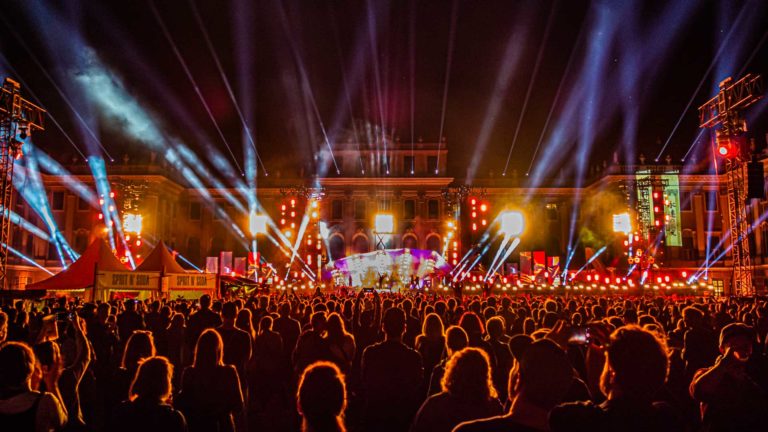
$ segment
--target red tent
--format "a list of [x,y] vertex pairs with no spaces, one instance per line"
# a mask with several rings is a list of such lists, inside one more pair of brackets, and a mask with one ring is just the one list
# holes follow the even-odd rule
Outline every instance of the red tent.
[[129,271],[114,255],[105,240],[98,239],[91,243],[78,260],[74,262],[65,270],[49,278],[34,284],[27,285],[26,290],[70,290],[87,288],[94,286],[96,270],[103,271],[117,271],[122,272]]
[[162,272],[165,274],[184,274],[186,272],[178,263],[168,249],[164,242],[160,241],[150,253],[136,269],[139,272]]

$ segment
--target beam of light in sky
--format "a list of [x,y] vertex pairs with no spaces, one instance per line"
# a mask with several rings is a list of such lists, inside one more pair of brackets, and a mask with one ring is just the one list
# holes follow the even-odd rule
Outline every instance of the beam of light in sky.
[[[548,130],[549,123],[555,110],[558,105],[563,88],[572,66],[576,57],[576,53],[585,32],[586,27],[583,21],[580,26],[580,29],[570,53],[567,63],[557,88],[554,99],[551,105],[541,132],[538,139],[537,144],[526,172],[527,177],[530,173],[537,156],[545,135]],[[530,198],[530,192],[526,200]]]
[[154,0],[150,0],[149,4],[154,16],[171,48],[174,53],[194,91],[211,121],[221,140],[227,149],[231,157],[241,176],[245,175],[229,143],[223,133],[199,87],[186,62],[180,52],[175,42],[155,5]]
[[654,160],[658,162],[671,141],[678,128],[684,119],[686,114],[692,105],[701,89],[709,76],[710,73],[718,63],[718,59],[729,45],[728,42],[734,32],[738,27],[747,10],[746,5],[745,4],[732,24],[728,33],[721,43],[714,57],[699,82],[697,86],[662,147]]
[[[497,74],[496,81],[489,100],[475,145],[472,157],[467,169],[466,177],[470,183],[474,178],[486,153],[487,146],[505,100],[509,87],[512,83],[512,79],[522,58],[528,35],[528,26],[520,23],[527,23],[528,19],[522,19],[515,24],[514,29],[508,38],[505,51],[501,61],[501,66]],[[526,14],[523,18],[529,18]]]
[[[36,55],[7,21],[3,14],[0,14],[0,19],[6,26],[29,55],[32,60],[51,84],[73,114],[77,121],[77,127],[87,135],[88,139],[84,139],[88,147],[88,153],[96,153],[102,151],[112,162],[114,160],[93,130],[90,124],[76,107],[74,103],[64,90],[58,85],[56,81],[42,64]],[[31,15],[41,27],[45,30],[43,33],[49,43],[56,40],[49,32],[46,25],[52,25],[58,22],[55,18],[46,13],[44,18],[39,18],[38,14],[43,12],[37,8]],[[25,5],[32,5],[32,2],[21,2]],[[62,43],[65,38],[62,38],[58,43]],[[49,51],[55,51],[55,49],[49,48]]]
[[[309,78],[306,67],[302,58],[297,42],[293,36],[286,12],[282,3],[278,3],[278,10],[282,26],[288,40],[296,67],[299,74],[300,82],[304,98],[308,101],[317,122],[320,128],[323,140],[327,147],[329,156],[337,175],[341,173],[333,153],[333,149],[315,98]],[[327,162],[322,160],[318,172],[318,177],[324,177],[326,173]]]
[[516,237],[513,241],[509,246],[503,256],[496,264],[491,270],[490,275],[492,275],[496,273],[511,255],[520,243],[521,241],[519,237]]
[[459,2],[458,0],[453,0],[451,11],[451,19],[449,31],[448,45],[446,62],[445,77],[442,99],[441,117],[438,138],[438,143],[437,160],[434,174],[439,174],[440,158],[440,152],[444,134],[444,129],[446,109],[450,79],[455,39],[458,16]]
[[87,158],[67,132],[65,131],[61,125],[53,115],[50,110],[47,109],[33,90],[15,69],[5,56],[0,51],[0,61],[4,67],[8,68],[15,78],[23,86],[23,91],[29,94],[35,104],[46,110],[46,115],[53,123],[79,155],[81,156],[84,161]]
[[[357,89],[361,82],[364,74],[366,49],[365,44],[366,40],[365,35],[366,27],[361,24],[358,33],[357,42],[351,62],[351,73],[347,75],[347,68],[345,67],[344,58],[332,3],[329,3],[329,19],[334,38],[336,52],[339,63],[339,71],[344,94],[343,103],[338,104],[334,117],[334,121],[332,124],[331,131],[338,131],[344,120],[343,112],[345,108],[349,116],[348,120],[352,123],[355,144],[357,149],[361,172],[365,171],[365,166],[360,146],[360,135],[358,129],[358,124],[354,120],[354,112],[352,104],[351,89]],[[352,76],[352,83],[349,82],[348,76]]]
[[37,268],[42,270],[52,276],[55,274],[49,270],[38,263],[33,259],[25,255],[11,246],[4,243],[0,242],[3,246],[7,247],[8,251],[9,251],[21,259]]
[[528,103],[538,75],[538,71],[541,64],[549,37],[557,6],[557,2],[554,2],[550,10],[545,27],[543,36],[528,85],[513,137],[508,154],[502,175],[506,175],[507,171],[514,147],[515,147],[520,129],[527,110]]
[[5,209],[0,205],[0,212],[2,212],[15,224],[21,228],[41,239],[45,241],[50,241],[50,238],[47,233],[46,233],[35,225],[30,222],[11,210]]
[[250,131],[250,128],[243,114],[227,77],[220,62],[219,58],[209,36],[208,32],[200,16],[194,0],[189,0],[190,5],[197,24],[204,38],[207,47],[214,61],[221,79],[224,84],[230,99],[242,124],[243,130],[248,139],[248,142],[255,153],[257,161],[260,162],[266,175],[266,169],[259,155],[256,144]]

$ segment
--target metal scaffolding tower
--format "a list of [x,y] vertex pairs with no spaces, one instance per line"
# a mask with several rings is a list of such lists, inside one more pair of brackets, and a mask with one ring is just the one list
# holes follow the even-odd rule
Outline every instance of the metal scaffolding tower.
[[14,161],[22,156],[22,150],[23,140],[29,136],[34,129],[42,130],[45,111],[27,100],[21,97],[19,83],[9,78],[6,78],[0,91],[0,211],[0,289],[6,288],[7,280],[8,244],[10,240],[10,231],[11,225],[10,212],[13,188],[13,173]]
[[738,296],[747,296],[754,295],[755,289],[752,283],[752,271],[750,249],[748,236],[749,228],[746,206],[747,189],[744,179],[744,171],[750,155],[743,136],[747,129],[746,123],[738,114],[762,97],[762,84],[761,77],[748,74],[734,83],[730,76],[719,84],[720,91],[715,97],[699,107],[700,128],[713,128],[719,125],[716,135],[718,154],[725,159],[726,182],[731,250],[733,261],[733,293]]

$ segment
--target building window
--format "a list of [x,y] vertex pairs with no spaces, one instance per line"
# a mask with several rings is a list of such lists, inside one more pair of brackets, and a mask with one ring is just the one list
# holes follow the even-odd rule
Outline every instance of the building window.
[[558,211],[557,204],[547,204],[546,207],[546,211],[547,217],[549,221],[557,221],[558,219]]
[[339,220],[343,218],[343,202],[340,200],[333,200],[331,204],[331,218],[335,220]]
[[403,159],[403,172],[406,173],[410,174],[414,174],[415,170],[415,161],[413,156],[405,156]]
[[432,235],[427,238],[427,242],[426,247],[429,250],[440,252],[441,246],[441,241],[439,236],[435,235]]
[[709,211],[717,211],[718,209],[718,196],[717,192],[712,191],[714,192],[707,192],[705,196],[705,200],[706,210]]
[[681,211],[691,211],[692,209],[692,204],[693,195],[689,192],[680,192],[680,205]]
[[329,245],[330,255],[329,259],[334,260],[340,259],[346,257],[346,248],[344,238],[340,235],[335,235],[330,238]]
[[721,279],[714,279],[712,280],[713,292],[715,296],[722,296],[724,293],[724,281]]
[[48,245],[46,260],[58,260],[59,255],[56,246],[54,242],[49,242]]
[[383,155],[380,159],[380,174],[383,175],[389,175],[389,170],[390,168],[388,163],[388,159],[384,156]]
[[415,218],[415,200],[405,200],[404,203],[404,207],[403,218],[406,220],[411,220]]
[[192,202],[191,204],[190,202],[189,213],[189,219],[198,221],[201,220],[201,204],[197,202]]
[[52,201],[51,205],[53,211],[60,211],[64,210],[64,203],[65,195],[63,191],[56,191],[52,193]]
[[439,217],[439,201],[437,200],[429,200],[428,203],[428,219],[438,219]]
[[356,220],[364,220],[366,217],[366,201],[362,200],[358,200],[353,204],[355,205],[354,212],[354,216]]
[[78,211],[86,211],[90,209],[90,205],[88,201],[81,197],[79,198],[78,199]]
[[438,161],[437,156],[428,156],[427,160],[428,170],[429,170],[429,174],[437,173],[438,167]]
[[366,253],[370,251],[370,248],[368,240],[365,236],[361,235],[357,235],[353,240],[353,251],[356,253]]

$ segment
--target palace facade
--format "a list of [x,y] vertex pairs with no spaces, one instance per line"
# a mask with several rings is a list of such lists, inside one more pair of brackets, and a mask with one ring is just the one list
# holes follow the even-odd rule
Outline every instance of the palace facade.
[[[581,267],[586,259],[584,248],[599,249],[601,244],[610,248],[601,260],[606,267],[626,268],[621,236],[611,232],[611,213],[628,210],[636,221],[638,172],[651,176],[672,175],[679,191],[679,210],[674,210],[675,245],[661,244],[659,262],[664,271],[693,274],[708,266],[707,282],[726,294],[730,291],[731,265],[727,240],[721,241],[728,232],[727,197],[722,175],[685,171],[684,167],[669,164],[626,166],[608,163],[592,169],[580,188],[566,181],[544,182],[535,188],[527,187],[527,178],[510,175],[466,180],[447,176],[447,143],[401,144],[394,139],[362,144],[350,139],[336,145],[332,157],[321,150],[317,158],[320,176],[282,172],[256,178],[256,197],[273,222],[272,236],[255,235],[259,250],[268,258],[281,255],[275,243],[295,242],[307,216],[298,256],[313,270],[319,262],[374,250],[378,247],[430,249],[443,253],[449,263],[458,260],[474,246],[483,243],[483,233],[494,233],[496,216],[505,209],[519,209],[525,216],[526,228],[517,251],[508,260],[519,261],[518,251],[540,250],[565,262],[570,250],[575,250],[571,268]],[[141,243],[128,242],[136,260],[160,239],[198,268],[205,268],[206,257],[215,257],[224,251],[233,251],[234,256],[246,256],[255,237],[248,233],[250,189],[192,188],[179,172],[152,157],[146,161],[125,160],[106,166],[118,213],[129,210],[142,215]],[[61,234],[75,252],[81,253],[92,240],[106,235],[101,208],[75,192],[72,184],[80,182],[94,191],[93,177],[85,165],[70,165],[70,177],[41,173],[52,216]],[[16,193],[12,210],[39,231],[17,223],[12,228],[11,247],[54,273],[62,268],[57,248],[47,238],[48,224]],[[768,201],[753,200],[747,208],[756,228],[749,237],[757,291],[764,291],[768,269],[768,227],[761,217],[768,209]],[[49,276],[44,271],[19,257],[9,264],[9,288],[19,289]],[[392,214],[395,231],[383,238],[375,232],[374,219],[376,214]],[[317,227],[321,220],[329,228],[321,240]]]

